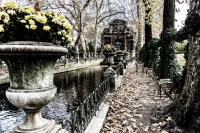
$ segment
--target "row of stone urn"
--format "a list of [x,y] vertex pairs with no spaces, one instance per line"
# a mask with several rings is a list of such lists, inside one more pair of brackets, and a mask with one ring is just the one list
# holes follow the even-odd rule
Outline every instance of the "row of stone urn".
[[[83,55],[83,59],[87,60],[87,58],[95,57],[94,53],[84,53]],[[79,63],[80,58],[80,54],[81,53],[77,52],[76,51],[74,59],[75,57],[77,63],[78,61]],[[98,56],[100,55],[99,53]],[[97,55],[96,54],[96,56],[97,56]]]
[[[55,125],[55,121],[42,118],[41,113],[41,109],[51,101],[55,95],[57,88],[53,83],[54,67],[57,59],[63,55],[67,55],[67,49],[63,47],[54,45],[50,43],[41,42],[21,41],[13,41],[15,42],[1,43],[0,46],[0,57],[6,64],[8,68],[10,80],[10,87],[7,89],[6,94],[7,99],[15,106],[19,108],[23,108],[26,114],[26,118],[25,118],[24,122],[19,125],[12,130],[11,133],[63,133],[68,132],[59,125]],[[126,58],[119,54],[119,67],[123,68],[123,62]],[[106,59],[110,64],[114,63],[114,56],[105,55]],[[111,71],[115,75],[116,75],[113,69],[110,67],[105,71]]]
[[130,61],[131,56],[129,54],[119,53],[115,54],[117,53],[113,52],[111,53],[104,53],[105,58],[104,59],[102,63],[102,65],[114,65],[112,64],[118,65],[120,62],[124,64],[125,68],[128,61],[129,59]]
[[104,78],[106,78],[110,77],[110,91],[112,94],[115,90],[116,86],[115,87],[116,83],[116,79],[117,75],[115,70],[112,67],[113,64],[117,64],[117,68],[119,68],[119,74],[122,75],[124,74],[124,69],[126,69],[126,66],[129,60],[130,60],[132,59],[128,56],[130,55],[121,54],[117,54],[117,56],[115,57],[117,57],[115,61],[114,62],[114,57],[115,53],[111,53],[107,54],[103,54],[105,55],[105,59],[104,60],[103,65],[108,65],[108,67],[104,72]]
[[67,131],[63,129],[60,125],[56,125],[55,121],[42,118],[41,113],[41,109],[51,101],[55,95],[57,89],[55,85],[53,84],[54,66],[58,58],[67,53],[67,49],[62,47],[53,45],[50,43],[39,42],[21,41],[14,41],[16,42],[2,43],[0,45],[0,58],[5,62],[7,66],[9,71],[10,83],[10,87],[7,89],[6,94],[7,99],[15,106],[19,108],[23,108],[26,114],[26,118],[25,118],[24,122],[19,125],[12,130],[11,133],[66,133]]

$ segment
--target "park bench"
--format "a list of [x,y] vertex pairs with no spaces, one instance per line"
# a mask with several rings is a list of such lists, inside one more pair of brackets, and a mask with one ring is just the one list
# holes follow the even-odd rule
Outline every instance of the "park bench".
[[174,85],[173,81],[174,77],[173,74],[174,76],[174,70],[172,69],[170,69],[170,78],[161,79],[160,78],[158,82],[159,88],[158,93],[160,94],[160,98],[161,96],[162,90],[164,92],[166,96],[167,96],[172,100],[174,100],[173,96],[172,98],[172,93],[174,89]]
[[159,79],[158,83],[159,87],[158,93],[159,93],[161,99],[161,96],[162,90],[165,94],[166,95],[171,99],[173,100],[174,99],[171,95],[173,86],[173,83],[171,79]]

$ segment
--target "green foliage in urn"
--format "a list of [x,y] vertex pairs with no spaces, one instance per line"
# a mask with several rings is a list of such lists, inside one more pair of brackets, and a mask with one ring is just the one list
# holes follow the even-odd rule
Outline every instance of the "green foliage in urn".
[[69,32],[72,28],[72,27],[69,22],[65,19],[65,15],[63,14],[54,13],[47,11],[45,12],[41,11],[37,11],[32,7],[28,6],[24,7],[18,6],[16,2],[12,1],[7,1],[0,6],[0,42],[15,41],[32,41],[49,42],[53,42],[54,44],[58,44],[63,46],[69,44],[73,45],[72,38],[71,36],[70,38]]
[[116,49],[114,45],[107,44],[102,48],[102,52],[105,53],[112,53],[116,52]]

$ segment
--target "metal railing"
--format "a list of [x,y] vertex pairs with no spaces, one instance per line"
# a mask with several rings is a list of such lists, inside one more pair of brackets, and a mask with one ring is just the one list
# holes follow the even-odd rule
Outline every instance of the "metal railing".
[[76,109],[72,111],[71,116],[71,124],[70,122],[71,128],[71,132],[74,133],[83,133],[87,127],[92,118],[96,115],[96,111],[100,109],[99,108],[102,102],[106,96],[110,89],[110,81],[109,83],[110,77],[106,79],[99,85]]
[[120,68],[118,67],[117,66],[116,71],[117,79],[120,75]]

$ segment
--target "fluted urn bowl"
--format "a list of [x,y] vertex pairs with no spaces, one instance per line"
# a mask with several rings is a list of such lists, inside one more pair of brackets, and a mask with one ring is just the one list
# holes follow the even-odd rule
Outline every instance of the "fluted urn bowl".
[[109,52],[111,53],[108,52],[107,53],[103,53],[105,57],[103,63],[103,64],[107,65],[111,65],[114,64],[114,55],[117,53],[113,52]]
[[61,56],[67,54],[67,49],[63,47],[55,45],[52,45],[52,43],[41,42],[21,41],[13,41],[15,42],[1,43],[0,46],[0,57],[7,65],[9,73],[10,83],[10,87],[7,89],[6,94],[7,99],[16,107],[23,108],[26,113],[26,118],[24,122],[15,128],[15,132],[36,132],[40,133],[45,132],[51,132],[47,130],[53,125],[51,121],[44,119],[41,115],[41,108],[43,107],[51,101],[55,95],[57,89],[53,83],[54,67],[57,59]]
[[123,58],[124,54],[122,53],[117,53],[117,60],[118,62],[123,61]]

